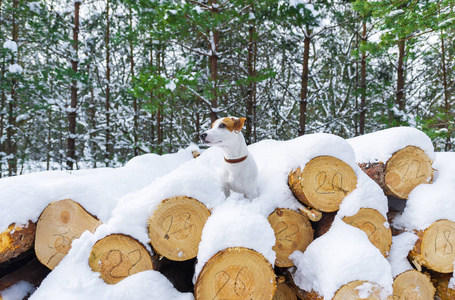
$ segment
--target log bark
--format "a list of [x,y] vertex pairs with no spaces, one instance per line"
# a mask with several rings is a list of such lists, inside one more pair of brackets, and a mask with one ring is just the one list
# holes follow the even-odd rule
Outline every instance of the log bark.
[[431,281],[429,276],[422,273],[416,270],[410,270],[400,274],[394,279],[393,288],[393,299],[434,299],[435,293],[435,289]]
[[33,245],[35,238],[36,224],[30,221],[25,225],[21,225],[13,223],[5,230],[0,234],[0,264],[16,257],[30,249]]
[[112,234],[101,239],[94,244],[88,261],[91,268],[94,272],[99,272],[102,279],[109,284],[115,284],[129,276],[143,271],[155,269],[153,260],[150,254],[145,247],[145,246],[131,236],[120,234]]
[[171,260],[180,261],[191,259],[197,256],[199,244],[201,240],[202,230],[207,220],[210,215],[210,211],[200,202],[195,199],[184,196],[177,196],[162,201],[150,218],[148,222],[148,230],[151,244],[156,252],[165,257]]
[[330,229],[335,217],[337,213],[338,212],[332,212],[330,213],[323,213],[321,219],[317,222],[312,224],[314,229],[314,239],[318,238],[324,234]]
[[357,180],[355,173],[349,165],[342,161],[334,157],[328,156],[319,156],[309,161],[302,170],[299,168],[289,173],[288,179],[289,185],[294,194],[299,201],[306,205],[317,209],[324,212],[330,212],[337,211],[341,202],[350,192],[356,188]]
[[436,289],[435,293],[436,297],[440,297],[434,299],[447,300],[451,300],[455,299],[455,289],[449,287],[449,282],[453,275],[451,274],[444,274],[433,272],[431,275],[431,281]]
[[414,263],[418,269],[422,266],[424,266],[431,270],[441,273],[452,273],[454,269],[453,263],[455,258],[455,223],[445,219],[443,220],[439,220],[435,222],[426,229],[416,233],[419,237],[412,251],[410,251],[409,256],[410,261]]
[[358,228],[366,233],[370,241],[375,247],[379,249],[384,256],[387,257],[392,244],[392,232],[390,227],[385,217],[380,213],[376,210],[371,208],[361,208],[355,215],[351,216],[344,217],[343,221],[348,224]]
[[281,277],[277,279],[277,285],[273,300],[297,300],[297,297],[293,289],[287,284],[285,279]]
[[407,199],[410,192],[418,185],[422,183],[431,183],[433,176],[432,162],[425,153],[424,151],[417,147],[413,146],[408,146],[396,152],[395,152],[387,162],[359,164],[363,171],[377,183],[383,190],[385,194],[402,199]]
[[276,258],[275,265],[279,267],[291,267],[294,265],[292,261],[289,257],[295,250],[304,251],[313,240],[313,230],[310,222],[307,217],[300,213],[289,209],[283,209],[279,208],[269,215],[268,220],[275,232],[276,244],[272,249],[276,252],[277,257]]
[[204,266],[196,281],[195,288],[195,299],[259,299],[264,300],[273,298],[276,288],[276,281],[274,272],[272,266],[260,253],[250,249],[239,247],[232,247],[219,252],[210,259]]
[[333,300],[359,299],[379,300],[383,299],[380,294],[382,288],[378,284],[367,281],[356,280],[344,285],[335,293]]
[[69,199],[52,202],[44,209],[37,222],[35,246],[35,251],[40,262],[52,270],[66,255],[71,248],[72,241],[80,237],[86,230],[94,232],[101,223],[98,219],[89,213],[81,206],[77,203]]
[[35,258],[27,264],[21,268],[5,276],[0,279],[0,293],[6,289],[22,281],[26,281],[36,287],[38,287],[42,281],[48,274],[50,272],[49,269],[44,266]]

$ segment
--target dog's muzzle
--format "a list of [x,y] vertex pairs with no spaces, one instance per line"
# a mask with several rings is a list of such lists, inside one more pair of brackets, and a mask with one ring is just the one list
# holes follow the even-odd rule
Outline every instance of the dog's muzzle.
[[208,133],[203,133],[200,135],[200,139],[204,142],[206,142],[207,134]]

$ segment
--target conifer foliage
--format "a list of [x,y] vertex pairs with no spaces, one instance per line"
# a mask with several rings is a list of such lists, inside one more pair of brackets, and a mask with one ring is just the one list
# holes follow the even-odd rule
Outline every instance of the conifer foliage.
[[248,117],[245,134],[248,144],[268,138],[285,139],[321,131],[351,137],[391,126],[408,125],[421,129],[433,138],[437,150],[450,151],[455,147],[454,121],[455,49],[455,0],[423,1],[370,1],[268,0],[264,1],[244,0],[98,0],[90,1],[48,0],[0,0],[0,176],[11,176],[37,170],[70,169],[121,165],[133,157],[145,153],[167,153],[198,141],[198,134],[219,116],[234,115]]

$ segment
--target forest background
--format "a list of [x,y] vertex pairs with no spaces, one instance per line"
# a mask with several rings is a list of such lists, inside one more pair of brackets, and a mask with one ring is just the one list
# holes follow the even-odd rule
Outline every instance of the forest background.
[[0,0],[0,177],[40,170],[89,168],[107,166],[120,166],[133,157],[145,153],[168,153],[199,141],[199,133],[208,128],[214,119],[227,115],[244,116],[248,119],[244,133],[248,144],[268,138],[284,140],[311,133],[326,132],[348,138],[390,127],[404,125],[416,127],[430,136],[437,151],[454,151],[455,16],[453,0],[410,1],[398,0],[357,1],[273,0],[160,0]]

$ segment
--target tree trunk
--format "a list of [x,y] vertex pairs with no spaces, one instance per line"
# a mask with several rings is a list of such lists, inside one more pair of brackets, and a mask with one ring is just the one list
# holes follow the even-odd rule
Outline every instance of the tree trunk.
[[416,233],[419,238],[415,244],[414,249],[409,252],[410,261],[419,268],[423,266],[434,271],[441,273],[452,273],[454,269],[453,263],[455,258],[455,252],[454,248],[455,242],[455,223],[448,220],[438,220],[424,230]]
[[[0,85],[1,92],[0,99],[0,111],[4,111],[5,107],[6,99],[6,95],[5,90],[3,87],[3,83],[5,79],[5,65],[3,60],[1,64]],[[4,123],[4,114],[0,114],[0,153],[5,152],[3,139]],[[3,8],[3,2],[4,1],[0,0],[0,32],[3,32],[2,26],[3,16],[2,10]],[[2,178],[3,168],[3,155],[0,154],[0,178]],[[2,40],[3,38],[3,33],[1,36]]]
[[446,50],[445,52],[444,37],[442,31],[441,33],[441,37],[442,69],[443,78],[444,96],[444,112],[446,116],[444,119],[445,125],[444,123],[444,127],[448,129],[445,145],[445,151],[447,152],[451,150],[452,143],[451,142],[451,138],[452,132],[450,132],[449,127],[449,121],[448,117],[451,113],[450,96],[451,90],[448,85],[447,78],[447,70],[445,60]]
[[[16,90],[18,84],[17,80],[13,77],[11,88],[11,99],[8,104],[8,125],[6,129],[7,133],[6,148],[6,152],[9,157],[8,160],[8,175],[12,176],[17,174],[17,159],[16,122],[16,109],[18,100],[18,96]],[[19,0],[13,0],[12,27],[12,39],[18,46],[19,26],[16,16],[17,17],[19,2]],[[17,58],[13,54],[11,63],[13,64],[17,62]]]
[[[359,134],[362,135],[365,133],[365,128],[366,106],[366,51],[362,50],[361,67],[361,80],[360,84],[361,92],[360,115]],[[366,23],[367,22],[363,21],[363,26],[362,41],[366,43],[367,42],[367,38]]]
[[[133,120],[133,156],[139,156],[138,141],[139,130],[138,125],[138,119],[139,115],[137,98],[133,96],[133,109],[134,113]],[[130,66],[131,82],[133,82],[135,74],[134,71],[135,61],[134,63],[133,40],[133,24],[132,9],[130,4],[129,6],[129,31],[130,36],[129,40],[130,54]]]
[[[97,144],[95,141],[96,135],[97,137],[96,110],[96,106],[93,86],[90,83],[90,103],[88,111],[89,122],[91,129],[90,127],[89,136],[89,144],[90,150],[92,154],[93,164],[93,168],[97,168]],[[87,68],[87,73],[91,78],[90,65],[88,63]]]
[[385,194],[402,199],[407,199],[410,192],[418,185],[422,183],[431,183],[433,176],[432,162],[425,153],[424,151],[417,147],[413,146],[408,146],[394,153],[388,161],[383,163],[367,163],[359,164],[363,171],[377,183],[383,190]]
[[220,251],[215,255],[205,264],[197,278],[195,285],[195,299],[253,299],[272,300],[276,287],[275,273],[270,263],[259,253],[253,250],[241,247],[233,247]]
[[155,269],[154,262],[150,254],[145,247],[145,246],[132,237],[127,235],[119,234],[111,234],[97,241],[92,248],[89,258],[89,264],[92,270],[101,274],[101,278],[108,284],[115,284],[129,276],[143,271]]
[[405,81],[404,72],[404,68],[405,46],[405,41],[401,39],[398,43],[399,51],[398,63],[397,74],[397,85],[396,98],[396,102],[400,111],[404,111],[405,109],[405,102],[404,87]]
[[275,262],[275,266],[282,267],[291,267],[295,265],[289,257],[295,250],[304,251],[313,240],[313,231],[309,219],[301,213],[288,209],[283,209],[277,208],[273,213],[268,216],[268,220],[275,232],[276,244],[272,249],[276,252],[277,257]]
[[[78,91],[77,86],[78,80],[73,78],[71,89],[71,96],[70,111],[68,114],[68,118],[69,128],[68,126],[69,135],[67,139],[67,167],[72,170],[74,166],[73,166],[76,159],[75,155],[76,151],[75,141],[76,131],[76,117],[77,95]],[[73,38],[73,43],[74,55],[71,60],[71,64],[73,73],[73,76],[76,76],[78,69],[78,45],[79,23],[79,14],[80,6],[81,2],[75,0],[74,5],[74,15]]]
[[349,165],[342,161],[332,156],[320,156],[311,160],[305,166],[303,170],[299,168],[289,173],[288,179],[290,187],[297,199],[304,204],[324,212],[332,212],[338,210],[342,200],[352,191],[356,188],[357,180],[355,173]]
[[[218,72],[218,47],[220,39],[220,35],[219,30],[213,28],[213,30],[209,32],[209,42],[208,49],[210,54],[209,58],[210,72],[210,76],[212,87],[212,93],[210,118],[212,123],[218,119],[217,108],[218,110],[218,94],[217,90]],[[210,4],[211,4],[211,11],[213,19],[217,18],[217,15],[219,12],[217,0],[212,0]]]
[[54,269],[65,256],[71,248],[72,242],[81,236],[83,232],[88,230],[93,233],[101,223],[97,218],[93,216],[77,203],[69,199],[52,202],[44,209],[38,220],[36,228],[35,253],[42,264],[46,265],[50,270]]
[[161,255],[173,261],[184,261],[196,257],[201,239],[202,231],[207,220],[210,215],[210,211],[200,202],[195,199],[183,196],[176,196],[162,201],[148,221],[148,230],[151,243],[155,251]]
[[[163,133],[163,127],[162,123],[163,119],[163,107],[161,103],[162,99],[160,98],[163,96],[159,94],[154,96],[157,98],[157,102],[156,123],[156,129],[158,154],[162,155],[163,151],[163,140],[164,142]],[[162,70],[164,67],[164,57],[163,53],[164,49],[163,45],[160,41],[156,55],[156,66],[157,72],[159,76],[162,75]]]
[[111,106],[110,99],[110,47],[109,42],[110,44],[110,27],[109,12],[109,8],[110,0],[107,0],[106,5],[106,33],[105,37],[106,57],[106,87],[105,91],[106,95],[105,107],[106,113],[106,126],[105,149],[105,162],[106,166],[110,165],[111,154],[111,150],[110,129],[110,114],[111,114],[110,110]]
[[250,20],[249,29],[248,55],[247,64],[248,72],[248,76],[250,79],[247,89],[247,101],[246,105],[247,119],[245,134],[245,139],[248,145],[255,142],[254,130],[253,129],[255,125],[255,114],[256,92],[256,84],[254,78],[256,75],[255,64],[256,66],[256,39],[255,41],[256,28],[254,22],[254,20]]
[[309,57],[311,38],[312,31],[307,28],[306,33],[305,31],[304,45],[302,69],[301,84],[300,104],[299,127],[299,133],[298,131],[299,136],[304,135],[306,131],[306,119],[307,115],[308,95],[308,86],[309,64]]

